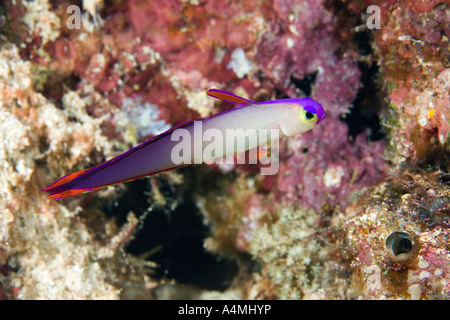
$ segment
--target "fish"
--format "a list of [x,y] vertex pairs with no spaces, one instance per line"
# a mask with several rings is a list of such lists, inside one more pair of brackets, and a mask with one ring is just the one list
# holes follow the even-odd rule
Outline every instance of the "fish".
[[[66,175],[47,186],[41,191],[48,193],[47,197],[55,200],[73,196],[112,185],[154,175],[159,173],[176,169],[190,164],[209,163],[213,160],[248,151],[251,146],[243,138],[248,131],[278,130],[279,134],[276,138],[280,139],[286,136],[291,137],[312,130],[327,116],[321,104],[308,97],[300,98],[281,99],[262,102],[255,102],[225,91],[217,89],[210,89],[205,93],[211,97],[237,105],[235,108],[221,112],[206,118],[190,120],[177,125],[166,131],[149,139],[141,144],[99,165]],[[231,150],[220,148],[215,149],[209,158],[199,158],[193,153],[185,156],[189,161],[180,162],[174,160],[174,150],[180,146],[180,137],[175,137],[181,132],[195,138],[187,144],[195,150],[198,138],[198,129],[201,136],[209,131],[225,135],[229,130],[244,133],[237,136],[237,142]],[[258,153],[258,157],[263,156],[270,148],[272,142],[268,136],[261,135],[258,145],[262,151]],[[200,147],[205,148],[207,141],[200,141]]]

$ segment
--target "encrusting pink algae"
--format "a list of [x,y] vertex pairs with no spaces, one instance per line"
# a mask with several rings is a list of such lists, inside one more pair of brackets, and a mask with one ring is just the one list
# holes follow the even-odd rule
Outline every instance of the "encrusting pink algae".
[[[107,1],[27,0],[5,2],[0,7],[0,141],[0,299],[450,299],[450,177],[448,160],[450,152],[450,7],[446,1],[267,0],[231,1],[209,0],[188,1],[180,0],[161,1],[131,0]],[[213,115],[233,106],[207,97],[205,93],[210,87],[225,90],[257,102],[285,98],[311,97],[322,104],[328,116],[313,131],[281,141],[279,173],[263,177],[255,165],[228,165],[194,166],[58,201],[50,201],[40,190],[61,176],[99,164],[184,121]],[[373,19],[379,18],[379,28],[372,28]]]

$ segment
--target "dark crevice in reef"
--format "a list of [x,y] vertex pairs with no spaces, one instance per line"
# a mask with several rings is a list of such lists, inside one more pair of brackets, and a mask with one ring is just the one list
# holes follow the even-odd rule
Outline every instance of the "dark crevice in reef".
[[[158,266],[152,275],[153,279],[173,279],[180,283],[195,285],[204,289],[225,291],[238,273],[238,263],[232,259],[220,258],[205,250],[203,245],[204,239],[210,235],[209,227],[203,224],[203,218],[196,205],[190,197],[183,195],[181,202],[174,210],[154,208],[145,218],[134,238],[125,248],[127,252],[138,256],[147,254],[149,261],[155,262]],[[108,215],[116,217],[119,226],[125,222],[127,214],[132,211],[139,217],[147,212],[150,188],[147,179],[142,179],[127,184],[127,190],[115,201],[116,205],[112,208],[103,208]],[[161,193],[171,202],[175,202],[176,196],[172,187],[163,180],[157,178]]]
[[350,108],[348,113],[341,117],[341,120],[345,122],[349,129],[349,135],[353,140],[358,135],[368,129],[370,130],[370,134],[369,139],[372,141],[377,141],[384,138],[385,134],[382,130],[379,115],[382,105],[379,95],[379,89],[376,83],[376,79],[378,72],[378,67],[375,61],[370,64],[363,62],[359,62],[358,66],[362,74],[361,78],[362,86],[358,91],[357,95]]
[[310,97],[312,90],[318,71],[305,75],[305,77],[301,79],[297,79],[292,74],[290,78],[291,83],[293,83],[297,89],[301,90],[305,95],[305,96]]
[[[378,83],[378,79],[379,67],[375,61],[363,60],[357,63],[361,73],[361,86],[357,93],[356,97],[349,109],[349,112],[342,116],[341,120],[345,122],[349,129],[349,135],[353,140],[358,135],[368,129],[370,130],[369,141],[377,141],[382,139],[386,136],[382,129],[379,116],[380,112],[384,106],[384,103],[380,96],[382,91]],[[372,37],[369,31],[355,32],[354,40],[356,44],[358,52],[363,56],[371,54],[373,49],[371,47]]]
[[[309,74],[307,74],[301,79],[296,78],[294,75],[290,75],[290,83],[292,84],[304,94],[305,96],[310,97],[313,90],[313,89],[318,71]],[[284,89],[280,89],[274,88],[276,100],[277,99],[281,99],[292,98],[286,94]]]
[[72,74],[70,76],[66,76],[60,75],[55,72],[50,72],[47,79],[46,83],[44,85],[42,90],[39,90],[39,88],[34,88],[39,92],[40,92],[49,100],[55,103],[58,107],[62,108],[62,98],[65,93],[70,90],[76,91],[81,79],[78,75]]
[[361,15],[354,14],[354,11],[349,9],[349,3],[335,0],[326,0],[325,5],[335,17],[334,22],[335,35],[341,44],[341,48],[336,53],[343,53],[349,50],[358,52],[358,66],[361,72],[361,86],[354,101],[346,114],[342,116],[341,120],[346,123],[349,129],[349,136],[352,140],[358,135],[367,130],[371,131],[369,139],[372,141],[382,140],[385,136],[380,123],[380,115],[385,105],[383,93],[379,84],[378,79],[379,69],[374,56],[372,31],[365,27]]
[[209,229],[203,225],[203,219],[194,203],[189,200],[175,209],[170,215],[165,236],[166,242],[162,250],[154,255],[151,260],[161,265],[156,276],[172,278],[181,283],[194,284],[208,290],[225,290],[230,284],[238,270],[237,263],[233,260],[224,259],[220,260],[215,256],[204,249],[203,244],[204,239],[210,234]]
[[0,3],[0,48],[5,45],[9,45],[9,43],[13,43],[17,45],[20,45],[21,41],[20,37],[14,32],[12,31],[10,26],[11,22],[11,17],[10,13],[8,9],[9,6],[4,3],[4,1],[3,1],[1,2]]
[[275,88],[274,91],[275,91],[275,95],[276,99],[281,99],[292,98],[290,97],[289,96],[285,94],[284,90],[282,90]]
[[357,50],[360,55],[364,56],[369,55],[373,53],[373,50],[371,44],[373,40],[371,32],[368,31],[370,30],[364,29],[363,30],[356,32],[355,33],[353,38],[356,45]]

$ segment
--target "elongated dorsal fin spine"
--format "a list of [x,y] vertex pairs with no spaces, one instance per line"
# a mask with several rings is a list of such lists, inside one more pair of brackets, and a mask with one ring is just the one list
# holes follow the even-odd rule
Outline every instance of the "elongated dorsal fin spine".
[[255,102],[249,100],[231,93],[217,89],[210,89],[207,91],[207,95],[211,97],[232,103],[239,104],[255,104]]

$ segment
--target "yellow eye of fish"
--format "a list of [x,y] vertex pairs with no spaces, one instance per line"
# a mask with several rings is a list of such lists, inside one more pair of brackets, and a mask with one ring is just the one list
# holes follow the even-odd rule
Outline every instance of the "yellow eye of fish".
[[311,112],[306,110],[302,110],[302,114],[301,115],[303,120],[310,123],[311,122],[313,122],[317,121],[317,114],[315,114]]

